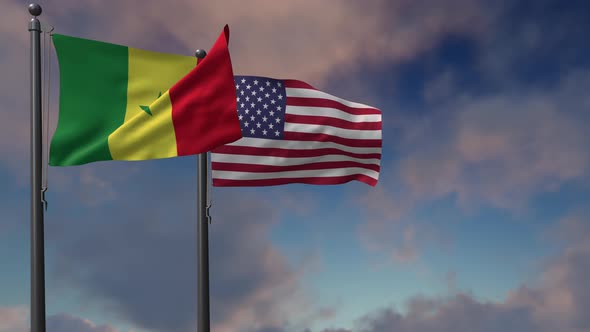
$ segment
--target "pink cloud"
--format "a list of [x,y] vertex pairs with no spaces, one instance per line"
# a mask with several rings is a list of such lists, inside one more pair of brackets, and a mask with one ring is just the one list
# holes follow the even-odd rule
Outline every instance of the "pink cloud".
[[28,331],[29,327],[28,309],[24,307],[0,307],[0,332],[23,332]]
[[[98,326],[89,320],[63,313],[61,314],[53,315],[48,317],[46,323],[47,332],[117,332],[120,331],[108,325],[100,325]],[[30,330],[29,319],[29,311],[27,308],[18,306],[12,307],[0,307],[0,332],[27,332]]]
[[108,325],[98,325],[86,319],[81,318],[68,314],[59,314],[48,317],[47,322],[47,331],[50,332],[54,331],[57,332],[118,332],[120,331]]
[[426,245],[436,242],[445,247],[447,241],[439,228],[414,216],[423,204],[449,198],[453,199],[462,212],[468,214],[482,207],[499,208],[516,214],[527,213],[529,202],[538,194],[558,191],[564,185],[574,183],[590,183],[590,152],[587,147],[590,137],[586,124],[590,122],[586,109],[590,106],[590,99],[582,87],[590,84],[590,72],[574,72],[566,73],[552,88],[522,88],[518,91],[504,91],[494,95],[473,97],[464,95],[450,87],[451,95],[437,101],[432,111],[419,117],[401,115],[401,139],[385,148],[385,153],[392,150],[396,156],[396,163],[382,167],[382,182],[358,201],[367,217],[359,228],[360,239],[367,249],[383,252],[397,262],[414,261]]
[[[333,71],[360,61],[378,62],[407,60],[418,53],[433,46],[440,37],[447,33],[457,31],[476,34],[483,30],[489,14],[484,7],[474,1],[458,0],[448,1],[443,5],[435,1],[379,1],[368,3],[349,1],[330,1],[326,2],[306,1],[294,3],[263,0],[250,1],[248,7],[255,10],[244,10],[242,2],[235,0],[224,0],[204,3],[178,2],[179,6],[170,6],[157,1],[147,1],[139,8],[130,4],[113,2],[108,7],[99,1],[92,1],[82,4],[70,1],[52,9],[61,18],[74,11],[85,8],[94,14],[91,21],[86,22],[86,30],[92,30],[104,40],[114,40],[124,44],[130,42],[149,43],[149,35],[161,35],[162,30],[188,47],[188,53],[197,47],[198,38],[213,41],[215,27],[221,27],[227,22],[232,28],[232,41],[230,45],[236,72],[246,74],[267,74],[281,77],[294,76],[304,80],[321,81]],[[66,20],[64,29],[73,29]]]
[[576,214],[564,217],[552,232],[554,235],[553,239],[558,239],[566,245],[563,254],[551,260],[539,279],[534,286],[524,286],[510,293],[506,303],[510,305],[523,305],[531,307],[534,318],[545,325],[570,326],[576,328],[586,329],[590,328],[590,321],[586,315],[590,307],[590,290],[587,286],[587,281],[590,276],[590,228],[588,228],[588,215]]
[[432,199],[456,193],[459,203],[464,207],[484,205],[517,210],[525,206],[530,198],[537,193],[558,190],[562,184],[587,177],[590,163],[590,156],[586,144],[590,139],[585,128],[584,94],[577,95],[573,106],[570,100],[573,88],[570,81],[574,76],[581,84],[590,80],[590,75],[573,74],[564,78],[556,90],[522,91],[518,94],[508,93],[501,95],[474,99],[466,98],[442,107],[438,113],[444,112],[444,119],[437,113],[427,121],[417,125],[421,135],[406,142],[402,148],[407,153],[400,161],[400,176],[412,195],[419,198]]

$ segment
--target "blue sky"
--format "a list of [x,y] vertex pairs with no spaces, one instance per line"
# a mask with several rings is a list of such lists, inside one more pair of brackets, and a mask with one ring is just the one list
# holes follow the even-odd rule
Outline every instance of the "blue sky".
[[[149,0],[138,6],[126,1],[61,1],[43,2],[42,22],[53,24],[60,33],[163,52],[188,54],[212,44],[226,22],[231,28],[230,49],[235,74],[299,79],[339,97],[379,107],[383,113],[383,157],[379,183],[375,188],[359,183],[331,186],[288,185],[269,188],[214,188],[210,233],[213,330],[242,332],[537,331],[590,332],[590,286],[590,211],[587,206],[590,195],[590,96],[589,5],[583,1],[479,1],[475,0],[423,1],[251,1],[246,8],[237,0],[202,2],[178,0],[171,5]],[[196,157],[140,162],[106,162],[49,170],[49,209],[45,217],[48,332],[180,332],[196,330]],[[1,51],[0,140],[0,332],[28,332],[29,281],[28,100],[28,42],[26,1],[9,0],[4,6],[0,32]],[[57,64],[53,56],[50,128],[52,134],[57,120]]]

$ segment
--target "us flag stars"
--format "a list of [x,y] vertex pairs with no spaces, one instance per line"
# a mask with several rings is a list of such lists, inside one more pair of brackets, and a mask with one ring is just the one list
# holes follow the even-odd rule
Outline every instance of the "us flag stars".
[[286,100],[284,97],[286,93],[281,81],[272,79],[263,79],[259,77],[245,76],[235,76],[234,78],[237,95],[238,117],[240,121],[243,137],[249,137],[275,139],[283,139]]

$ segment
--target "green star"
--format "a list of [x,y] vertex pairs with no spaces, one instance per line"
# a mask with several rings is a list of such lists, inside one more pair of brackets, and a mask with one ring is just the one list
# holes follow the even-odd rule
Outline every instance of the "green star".
[[[144,111],[151,116],[153,115],[151,111],[149,106],[141,105],[138,106]],[[160,90],[158,97],[159,98],[160,98],[162,94]]]

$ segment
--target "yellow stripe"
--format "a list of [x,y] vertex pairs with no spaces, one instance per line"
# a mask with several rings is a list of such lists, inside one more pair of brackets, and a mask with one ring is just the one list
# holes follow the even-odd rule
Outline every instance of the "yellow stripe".
[[133,118],[127,121],[109,136],[109,146],[114,160],[141,160],[165,158],[173,157],[177,156],[177,151],[174,130],[172,123],[172,107],[168,91],[166,91],[162,96],[149,106],[152,116],[145,112],[136,114]]
[[[172,119],[172,110],[168,90],[179,80],[195,67],[197,59],[193,57],[147,51],[133,48],[129,48],[129,62],[127,104],[124,124],[109,136],[109,147],[113,160],[139,160],[165,158],[177,156],[176,139]],[[139,106],[149,107],[151,115]],[[160,92],[162,96],[158,98]]]

